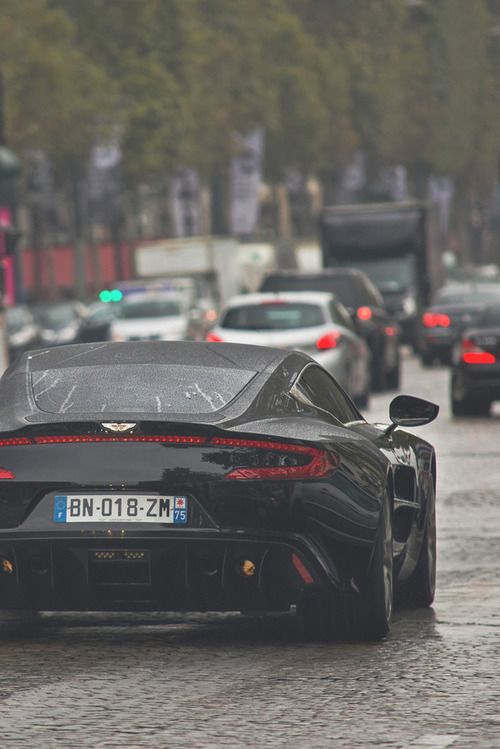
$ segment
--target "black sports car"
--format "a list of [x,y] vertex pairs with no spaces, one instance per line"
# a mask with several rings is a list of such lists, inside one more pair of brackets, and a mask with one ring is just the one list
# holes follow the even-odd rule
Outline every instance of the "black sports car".
[[432,445],[398,427],[425,424],[436,418],[438,406],[409,396],[399,396],[391,403],[391,426],[369,425],[335,381],[306,354],[262,347],[188,342],[74,344],[25,354],[0,380],[0,608],[4,610],[136,610],[286,611],[295,604],[306,636],[378,639],[389,631],[394,587],[409,594],[417,605],[431,605],[435,582],[435,454]]

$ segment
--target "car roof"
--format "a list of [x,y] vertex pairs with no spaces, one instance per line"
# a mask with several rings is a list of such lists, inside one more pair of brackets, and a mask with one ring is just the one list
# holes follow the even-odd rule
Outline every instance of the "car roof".
[[[0,381],[0,406],[2,410],[1,432],[13,432],[29,425],[77,422],[100,422],[103,418],[114,421],[170,421],[206,424],[225,422],[242,416],[259,396],[268,381],[272,378],[279,392],[286,392],[290,384],[282,383],[293,371],[298,372],[312,359],[305,354],[261,346],[227,343],[139,341],[135,342],[111,342],[70,345],[28,352],[6,371]],[[168,389],[176,392],[175,406],[169,399]],[[209,391],[218,396],[217,407],[212,408],[212,400]],[[156,406],[158,393],[161,397],[162,408]]]
[[268,302],[274,302],[278,301],[304,303],[323,305],[327,304],[336,298],[332,292],[298,291],[282,292],[278,291],[276,292],[266,292],[241,295],[231,298],[227,304],[227,308],[231,308],[255,304],[256,305]]
[[367,277],[365,273],[355,268],[345,267],[338,267],[334,268],[327,268],[317,271],[304,271],[293,269],[272,271],[267,274],[266,278],[273,277],[284,277],[303,278],[308,280],[316,278],[322,278],[330,276],[340,276],[360,278],[364,280]]

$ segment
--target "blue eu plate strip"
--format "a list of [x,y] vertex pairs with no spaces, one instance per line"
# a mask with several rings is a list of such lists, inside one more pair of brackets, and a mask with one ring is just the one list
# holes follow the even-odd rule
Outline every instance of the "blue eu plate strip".
[[67,501],[67,496],[55,496],[54,503],[54,522],[61,523],[66,523],[67,504],[66,499]]

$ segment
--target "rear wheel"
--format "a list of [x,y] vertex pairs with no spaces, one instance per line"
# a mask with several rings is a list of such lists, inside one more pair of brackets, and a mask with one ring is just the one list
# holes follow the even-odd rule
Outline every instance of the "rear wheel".
[[382,503],[382,509],[378,533],[368,575],[361,590],[356,594],[350,594],[345,601],[344,618],[345,634],[348,639],[374,640],[380,640],[389,633],[393,602],[393,540],[391,510],[387,492]]
[[305,599],[299,607],[299,619],[304,636],[309,640],[336,639],[374,641],[382,639],[389,633],[393,602],[393,541],[391,511],[387,494],[383,501],[379,528],[368,575],[361,590],[356,593],[316,596]]
[[421,362],[424,367],[430,367],[433,365],[434,359],[433,355],[429,352],[422,352],[420,355]]

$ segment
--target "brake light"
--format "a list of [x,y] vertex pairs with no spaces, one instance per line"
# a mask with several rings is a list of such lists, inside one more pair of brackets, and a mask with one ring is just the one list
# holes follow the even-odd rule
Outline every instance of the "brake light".
[[9,438],[0,440],[0,447],[27,445],[31,444],[31,440],[27,438]]
[[[338,457],[322,449],[304,447],[301,452],[312,459],[304,465],[287,466],[283,465],[258,467],[244,467],[232,469],[224,478],[234,480],[262,480],[285,479],[303,479],[322,478],[337,470],[339,463]],[[290,445],[283,445],[278,447],[272,448],[286,454],[289,450]]]
[[216,334],[212,332],[209,332],[206,337],[206,341],[209,342],[223,342],[223,338]]
[[89,443],[114,442],[124,443],[152,443],[175,444],[190,444],[199,445],[208,443],[208,438],[196,436],[174,435],[66,435],[62,436],[57,435],[51,436],[33,437],[33,444],[66,444]]
[[371,308],[367,306],[362,306],[357,309],[357,313],[356,313],[359,320],[366,321],[370,320],[373,316],[373,312]]
[[[178,445],[212,446],[263,450],[267,451],[266,462],[270,462],[269,456],[274,454],[278,464],[259,466],[236,466],[225,475],[226,479],[238,480],[312,478],[321,478],[337,470],[340,461],[336,455],[326,450],[310,446],[272,441],[226,437],[210,437],[187,435],[61,435],[35,436],[31,438],[15,438],[0,440],[0,446],[73,444],[104,443],[154,443]],[[13,474],[6,469],[0,469],[0,479],[16,478]],[[296,465],[285,464],[287,459],[290,461],[300,459],[307,461]]]
[[333,331],[324,335],[317,340],[316,345],[317,350],[326,350],[336,348],[340,341],[341,337],[341,333],[338,331]]
[[496,363],[496,357],[493,353],[485,351],[480,347],[476,345],[474,341],[466,338],[462,340],[462,360],[468,364],[492,364]]
[[394,337],[396,334],[396,328],[393,326],[389,326],[385,327],[385,332],[388,337]]
[[444,328],[450,327],[451,321],[448,315],[440,313],[432,313],[428,312],[423,314],[422,320],[425,327],[433,328],[438,327],[446,327]]

